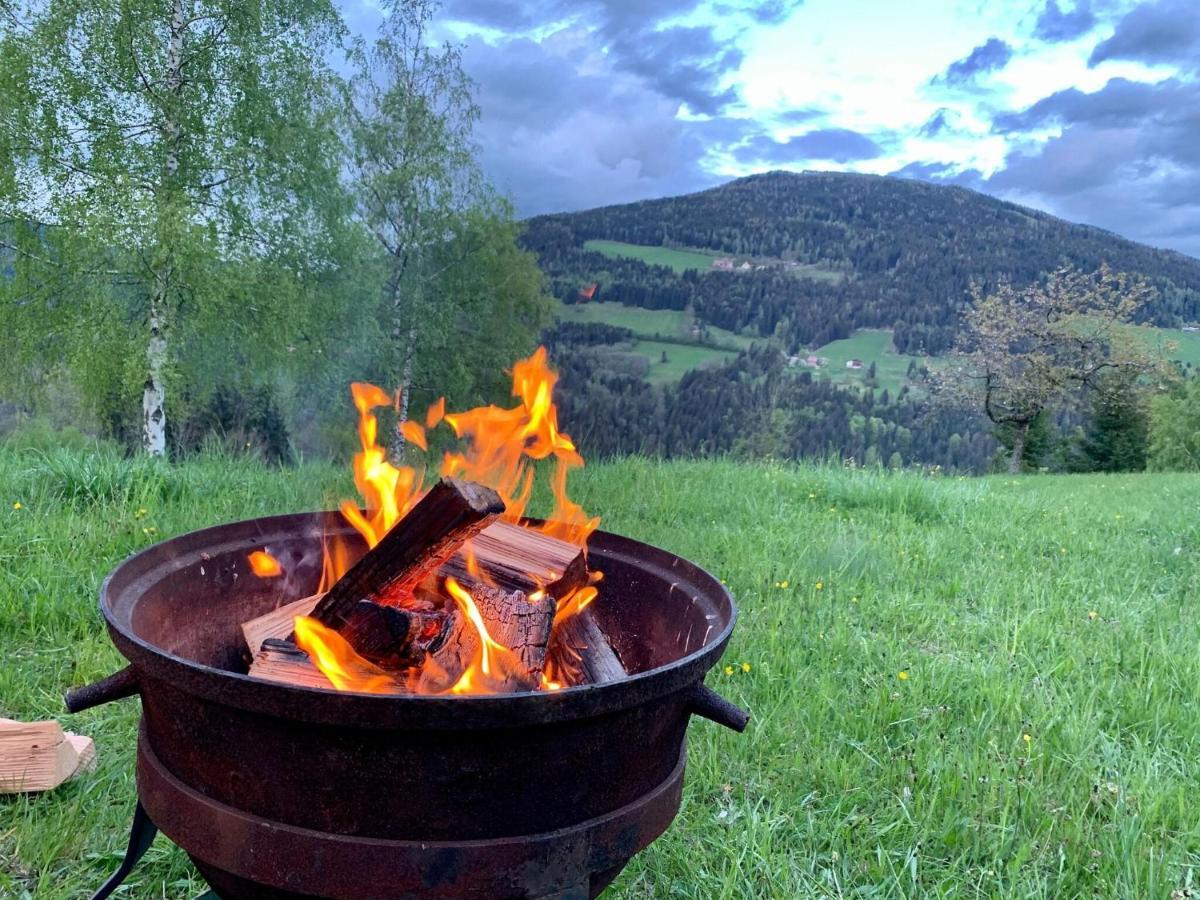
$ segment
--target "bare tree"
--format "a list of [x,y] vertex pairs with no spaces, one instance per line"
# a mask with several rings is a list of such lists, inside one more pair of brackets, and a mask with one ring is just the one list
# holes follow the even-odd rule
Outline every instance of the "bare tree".
[[941,401],[980,408],[995,425],[1011,427],[1014,441],[1007,471],[1020,472],[1030,427],[1039,415],[1096,386],[1105,372],[1148,373],[1162,365],[1161,359],[1128,327],[1134,314],[1154,297],[1154,290],[1144,280],[1113,271],[1106,265],[1089,274],[1064,265],[1040,281],[1018,290],[1005,281],[987,296],[977,284],[972,289],[973,307],[967,314],[950,364],[937,381]]

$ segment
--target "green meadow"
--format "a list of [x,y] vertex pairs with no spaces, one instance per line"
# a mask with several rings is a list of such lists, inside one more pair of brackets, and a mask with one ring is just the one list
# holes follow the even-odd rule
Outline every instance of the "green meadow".
[[689,270],[706,270],[711,268],[713,260],[723,254],[712,251],[694,250],[632,244],[623,242],[597,239],[584,241],[584,249],[600,253],[611,258],[633,258],[651,265],[659,265],[669,267],[679,273]]
[[[754,714],[743,736],[697,719],[690,728],[688,780],[681,814],[668,833],[634,861],[611,890],[613,898],[910,897],[1164,897],[1195,883],[1200,851],[1195,785],[1200,783],[1200,615],[1200,479],[1184,475],[992,477],[975,479],[823,466],[633,460],[588,466],[573,485],[578,500],[605,519],[602,527],[665,547],[696,561],[727,582],[741,608],[733,643],[708,683]],[[347,472],[324,464],[279,471],[246,459],[211,458],[164,467],[82,444],[76,449],[0,448],[0,715],[28,719],[53,717],[97,740],[98,770],[45,795],[0,797],[0,896],[52,900],[86,897],[118,865],[135,796],[133,754],[138,702],[131,699],[68,717],[60,694],[121,666],[95,608],[102,577],[126,555],[179,532],[240,518],[333,505],[352,490]],[[184,854],[159,837],[122,896],[190,900],[203,889]]]

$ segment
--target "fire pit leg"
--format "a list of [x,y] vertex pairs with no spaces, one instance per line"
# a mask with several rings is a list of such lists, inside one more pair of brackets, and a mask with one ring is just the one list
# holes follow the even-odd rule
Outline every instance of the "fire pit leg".
[[157,828],[151,820],[140,802],[136,804],[126,853],[119,867],[92,897],[92,900],[106,900],[125,880],[152,843],[157,833]]

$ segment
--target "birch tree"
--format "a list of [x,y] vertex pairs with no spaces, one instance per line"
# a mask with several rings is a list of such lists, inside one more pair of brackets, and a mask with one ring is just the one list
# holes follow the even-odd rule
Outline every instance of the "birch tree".
[[1096,387],[1102,378],[1117,372],[1132,377],[1155,370],[1162,363],[1146,344],[1136,338],[1129,327],[1133,317],[1155,294],[1145,280],[1114,272],[1106,266],[1090,274],[1066,266],[1049,273],[1043,281],[1018,289],[1004,282],[986,297],[977,285],[973,287],[973,307],[966,315],[951,362],[938,381],[942,400],[979,407],[993,424],[1012,429],[1013,441],[1007,470],[1014,474],[1020,472],[1031,425],[1042,413]]
[[[100,331],[132,314],[142,398],[142,447],[153,456],[165,455],[174,332],[181,317],[202,314],[208,321],[234,323],[255,341],[287,340],[288,318],[272,321],[223,290],[227,264],[276,258],[286,265],[320,265],[316,242],[330,185],[336,185],[336,151],[328,121],[332,80],[322,65],[324,51],[340,32],[340,19],[329,0],[54,0],[6,5],[8,24],[0,33],[0,219],[27,239],[6,241],[15,263],[35,273],[29,280],[56,290],[22,298],[27,305],[41,299],[54,322],[81,315],[84,327]],[[98,314],[95,304],[74,301],[115,289],[123,301]]]
[[350,168],[358,200],[358,215],[387,256],[387,273],[382,292],[392,344],[390,371],[397,394],[397,420],[392,442],[394,456],[403,455],[404,439],[399,428],[408,418],[418,351],[426,331],[446,318],[435,310],[431,284],[440,274],[434,270],[434,246],[454,238],[455,222],[487,191],[476,165],[471,134],[479,113],[472,96],[471,82],[462,69],[460,49],[452,44],[433,44],[429,35],[438,4],[432,0],[384,3],[384,20],[377,41],[357,47],[357,71],[350,81],[348,99]]

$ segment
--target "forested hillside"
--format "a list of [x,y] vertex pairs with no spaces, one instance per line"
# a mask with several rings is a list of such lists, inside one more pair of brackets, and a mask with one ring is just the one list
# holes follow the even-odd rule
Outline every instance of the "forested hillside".
[[[954,344],[974,281],[987,293],[1004,280],[1024,286],[1065,262],[1087,272],[1104,265],[1145,278],[1155,289],[1154,298],[1135,317],[1143,323],[1177,329],[1200,319],[1200,260],[1150,247],[965,189],[892,178],[848,174],[772,172],[740,179],[701,193],[531,219],[526,225],[523,244],[535,253],[562,308],[560,325],[544,336],[563,375],[563,425],[595,454],[651,453],[666,456],[727,454],[789,458],[823,455],[869,463],[935,465],[962,471],[982,471],[992,463],[998,446],[991,423],[969,411],[929,407],[926,378]],[[1077,411],[1061,410],[1054,428],[1070,441],[1081,424]],[[1194,335],[1175,331],[1176,359],[1186,363]],[[680,377],[666,377],[687,351],[698,361]]]
[[[599,280],[602,298],[649,308],[692,309],[701,321],[726,329],[779,338],[789,352],[843,338],[858,328],[892,328],[897,351],[939,354],[951,347],[971,279],[979,280],[986,289],[1003,277],[1022,284],[1066,261],[1089,271],[1106,262],[1117,270],[1142,274],[1158,289],[1159,297],[1145,313],[1147,322],[1172,328],[1200,318],[1200,260],[1143,246],[1095,228],[1071,224],[1044,213],[961,188],[893,178],[840,173],[769,173],[743,178],[701,193],[531,219],[527,224],[525,245],[536,252],[557,296],[570,302],[584,284]],[[616,260],[584,249],[583,242],[596,239],[707,249],[753,264],[746,271],[676,271],[631,259]],[[810,277],[814,272],[841,277]]]

